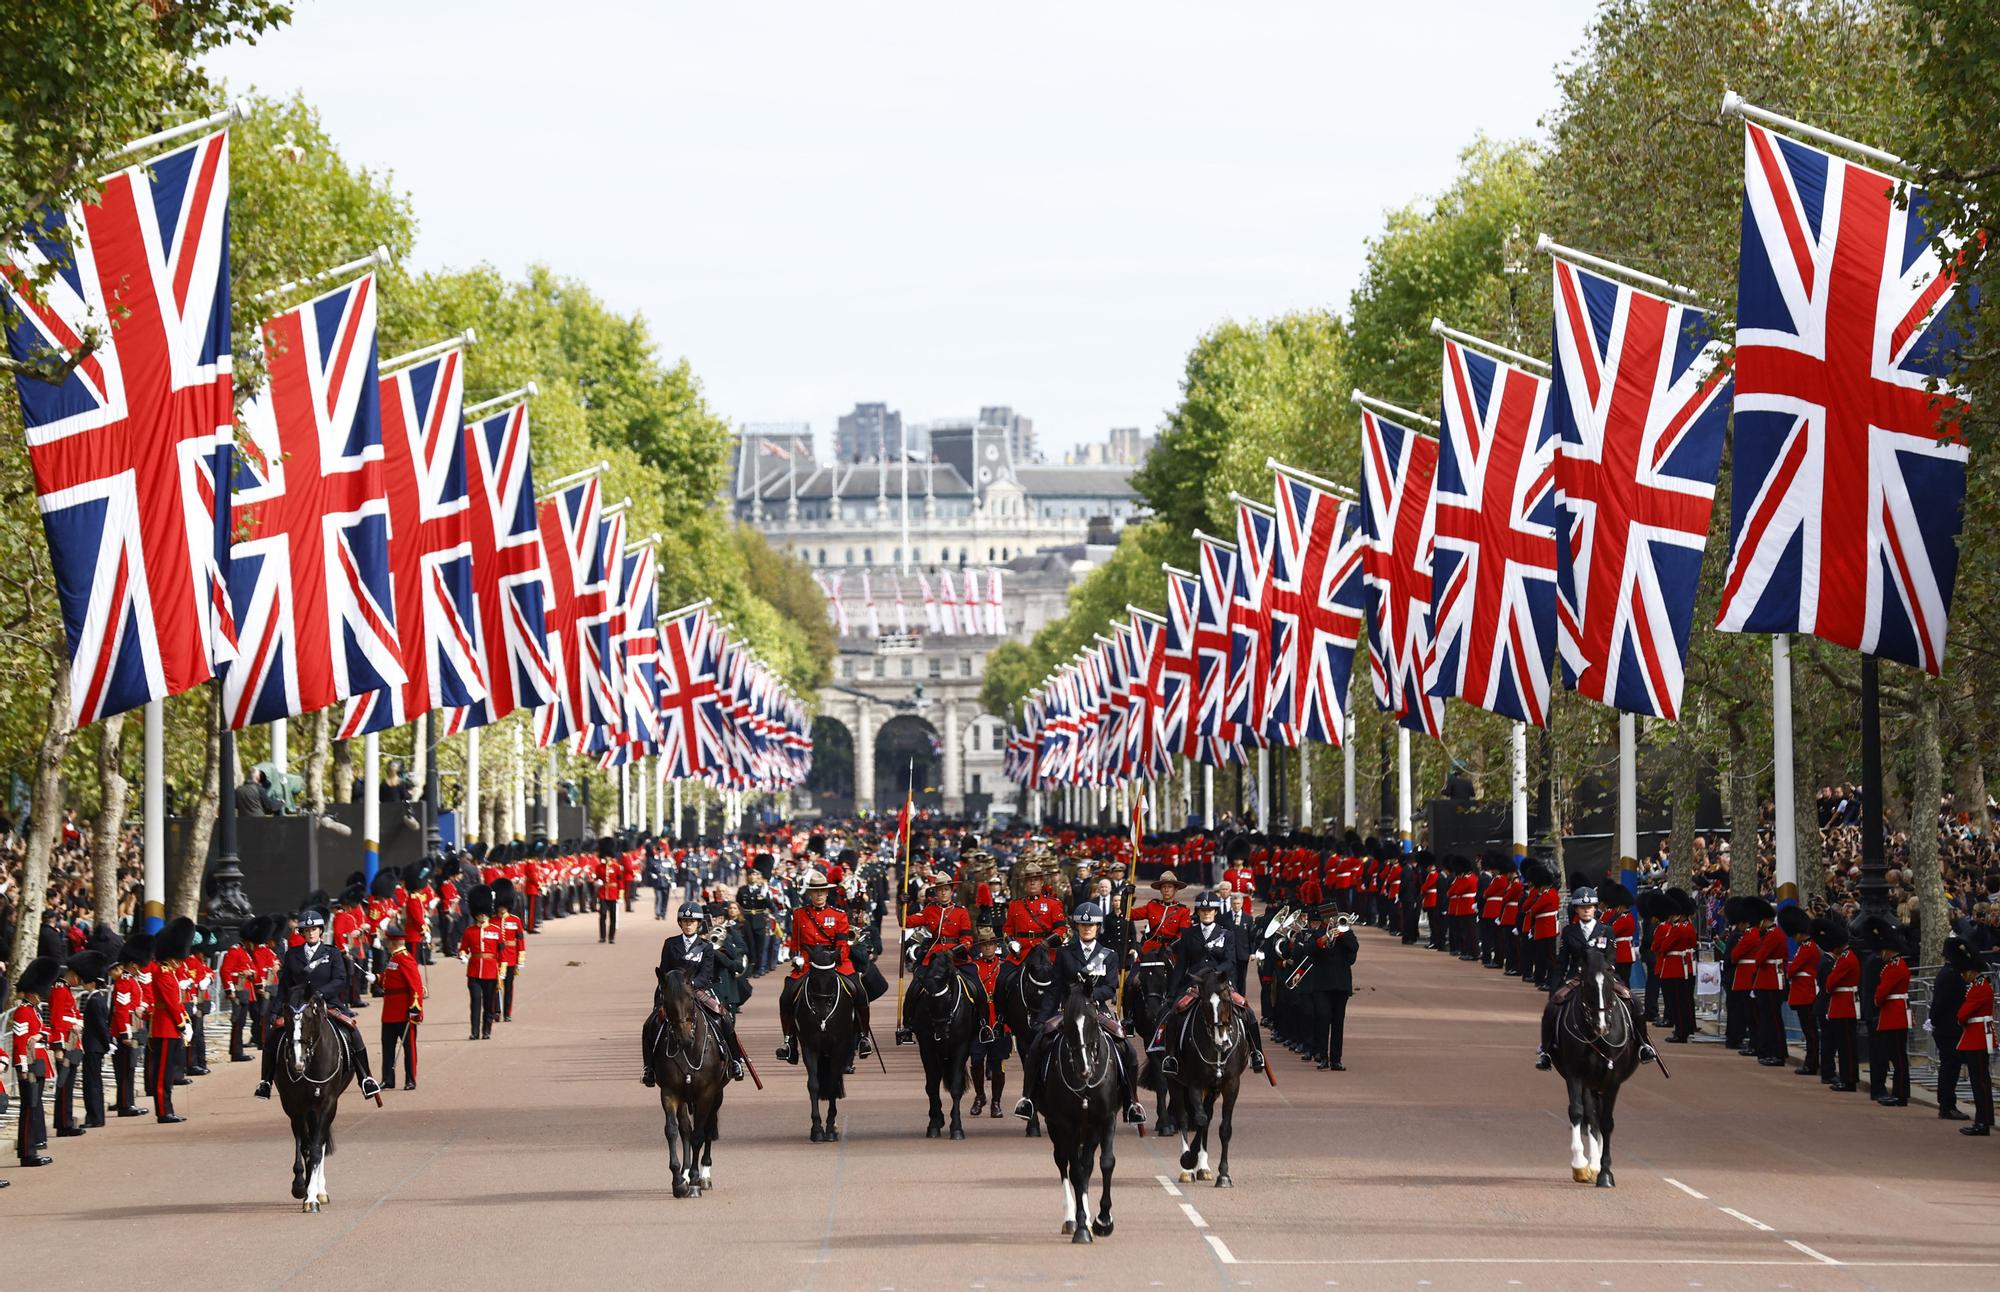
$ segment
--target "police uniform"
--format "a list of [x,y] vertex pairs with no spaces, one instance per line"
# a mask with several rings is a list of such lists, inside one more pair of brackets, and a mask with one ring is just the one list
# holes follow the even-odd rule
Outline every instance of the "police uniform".
[[[1121,1026],[1111,1012],[1119,977],[1118,954],[1100,938],[1085,941],[1073,932],[1056,954],[1053,983],[1043,996],[1037,1016],[1035,1033],[1024,1056],[1024,1091],[1014,1110],[1017,1115],[1031,1119],[1048,1051],[1048,1038],[1054,1022],[1059,1018],[1073,989],[1085,987],[1120,1060],[1122,1091],[1127,1120],[1143,1123],[1144,1113],[1137,1101],[1137,1064]],[[1100,924],[1105,915],[1093,902],[1080,903],[1071,918],[1073,924]]]
[[[349,1012],[353,998],[353,972],[345,951],[324,941],[302,940],[299,945],[288,948],[282,960],[275,993],[280,1015],[276,1026],[268,1031],[258,1095],[268,1098],[281,1045],[298,1012],[315,996],[330,1006],[327,1016],[346,1046],[363,1092],[371,1096],[378,1093],[362,1037]],[[324,927],[324,916],[310,910],[301,917],[301,928]]]
[[[715,945],[699,932],[673,934],[664,939],[656,975],[655,1007],[642,1028],[644,1085],[655,1085],[652,1058],[665,1023],[665,982],[669,973],[680,972],[686,985],[714,1023],[730,1061],[734,1078],[740,1080],[744,1074],[734,1030],[734,1019],[722,1005],[715,992],[723,970]],[[706,917],[702,907],[692,902],[682,904],[677,920],[683,925],[698,924]]]
[[[1242,931],[1226,923],[1220,910],[1221,898],[1208,892],[1197,899],[1195,921],[1183,930],[1174,948],[1174,967],[1168,983],[1168,997],[1173,1011],[1160,1024],[1149,1048],[1165,1049],[1170,1025],[1185,1018],[1193,1003],[1191,990],[1205,972],[1217,972],[1234,993],[1249,1043],[1253,1066],[1261,1070],[1264,1062],[1262,1033],[1253,1012],[1249,1010],[1236,985]],[[1216,910],[1216,918],[1204,924],[1198,913],[1203,910]]]

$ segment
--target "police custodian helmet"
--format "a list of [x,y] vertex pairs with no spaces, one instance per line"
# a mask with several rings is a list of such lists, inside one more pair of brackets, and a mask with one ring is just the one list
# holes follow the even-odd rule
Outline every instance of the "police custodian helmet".
[[1071,914],[1070,923],[1077,925],[1102,925],[1104,918],[1103,910],[1094,902],[1086,901],[1078,905]]
[[705,919],[705,912],[702,906],[694,902],[685,902],[679,907],[678,918],[680,922],[697,922]]

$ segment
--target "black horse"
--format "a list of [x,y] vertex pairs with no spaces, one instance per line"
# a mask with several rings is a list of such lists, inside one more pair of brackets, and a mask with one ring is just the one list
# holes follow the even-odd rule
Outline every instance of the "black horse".
[[658,1088],[673,1179],[672,1189],[674,1198],[700,1197],[704,1189],[712,1188],[712,1145],[717,1136],[720,1107],[730,1078],[730,1056],[723,1041],[679,968],[660,974],[661,993],[656,1012],[661,1024],[655,1036],[651,1062]]
[[941,1093],[948,1088],[951,1099],[948,1139],[965,1139],[960,1108],[968,1082],[968,1063],[973,1040],[988,1013],[985,994],[975,978],[960,972],[953,963],[942,957],[920,971],[905,994],[905,1023],[914,1031],[925,1073],[925,1087],[929,1105],[926,1138],[939,1138],[946,1125]]
[[[996,1008],[1003,1025],[1012,1036],[1025,1071],[1030,1059],[1030,1050],[1036,1034],[1034,1024],[1044,996],[1054,983],[1054,949],[1061,944],[1059,938],[1051,937],[1034,944],[1000,990]],[[1038,1138],[1041,1134],[1039,1122],[1030,1118],[1025,1124],[1025,1136]]]
[[[1122,1102],[1121,1043],[1104,1030],[1087,984],[1080,983],[1071,989],[1055,1032],[1041,1037],[1033,1061],[1046,1065],[1036,1098],[1037,1111],[1045,1120],[1064,1195],[1063,1231],[1076,1243],[1091,1243],[1093,1233],[1108,1237],[1113,1231],[1111,1182],[1115,1165],[1114,1136]],[[1094,1157],[1099,1158],[1102,1174],[1101,1206],[1094,1222],[1088,1216],[1088,1193]]]
[[[1142,1044],[1149,1043],[1157,1026],[1168,1014],[1172,1005],[1168,993],[1173,970],[1163,952],[1145,955],[1128,976],[1125,983],[1126,1012],[1131,1020],[1134,1034]],[[1155,1126],[1157,1135],[1174,1135],[1185,1123],[1178,1120],[1170,1101],[1168,1084],[1158,1064],[1149,1058],[1141,1074],[1141,1085],[1155,1095]]]
[[301,1212],[317,1213],[328,1200],[324,1161],[334,1150],[332,1129],[341,1095],[353,1079],[354,1069],[324,1000],[315,996],[299,1010],[278,1058],[273,1086],[291,1123],[295,1144],[292,1196],[302,1202]]
[[[844,1077],[858,1044],[858,1015],[853,986],[839,973],[837,948],[816,945],[808,948],[808,967],[794,1006],[794,1027],[801,1062],[805,1069],[811,1112],[811,1143],[838,1141],[838,1101],[845,1096]],[[822,1101],[825,1105],[824,1121],[821,1112]]]
[[[1165,1052],[1175,1059],[1173,1075],[1168,1078],[1172,1117],[1183,1128],[1180,1181],[1213,1179],[1217,1188],[1234,1187],[1229,1172],[1229,1149],[1233,1127],[1233,1114],[1249,1052],[1246,1031],[1229,977],[1221,969],[1210,967],[1197,972],[1193,980],[1195,1000],[1185,1014],[1170,1019],[1164,1039]],[[1218,1136],[1219,1160],[1211,1174],[1207,1144],[1218,1098],[1222,1105]]]
[[1554,1067],[1567,1081],[1573,1181],[1614,1188],[1610,1146],[1618,1088],[1637,1070],[1639,1042],[1629,1003],[1618,991],[1613,964],[1597,947],[1590,947],[1580,983],[1565,1002],[1552,998],[1547,1008],[1555,1012]]

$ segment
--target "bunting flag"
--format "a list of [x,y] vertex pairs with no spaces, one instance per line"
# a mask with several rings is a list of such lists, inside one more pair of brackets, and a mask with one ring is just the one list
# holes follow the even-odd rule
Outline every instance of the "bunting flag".
[[355,696],[405,683],[388,568],[389,513],[384,476],[376,342],[376,279],[370,274],[266,321],[262,330],[269,384],[243,407],[243,449],[234,458],[230,505],[237,536],[231,550],[228,591],[238,625],[239,658],[223,673],[224,715],[234,730],[309,713]]
[[469,516],[475,613],[472,624],[476,653],[483,665],[489,693],[485,700],[454,711],[447,723],[447,735],[497,721],[519,708],[539,708],[557,699],[558,674],[549,645],[547,596],[548,568],[539,525],[530,447],[527,404],[523,403],[485,417],[467,428],[468,486],[473,500]]
[[228,214],[230,179],[228,134],[219,132],[109,176],[96,203],[63,213],[47,213],[23,246],[0,250],[0,290],[6,291],[8,353],[21,362],[74,358],[94,330],[101,342],[56,384],[16,374],[26,439],[71,662],[70,716],[81,726],[206,683],[237,652],[227,589],[229,527],[227,481],[233,421]]
[[1432,502],[1435,549],[1432,610],[1436,649],[1427,691],[1538,726],[1546,724],[1554,638],[1556,555],[1554,470],[1555,434],[1548,408],[1549,380],[1446,339],[1443,348],[1443,412],[1438,467]]
[[1737,315],[1730,556],[1717,623],[1724,631],[1802,633],[1938,674],[1943,664],[1966,481],[1967,453],[1960,427],[1965,395],[1955,383],[1957,358],[1969,341],[1955,271],[1933,243],[1925,191],[1748,122]]
[[1558,260],[1554,260],[1553,415],[1557,431],[1558,643],[1564,681],[1573,691],[1625,711],[1669,720],[1679,717],[1685,658],[1728,414],[1729,381],[1722,347],[1704,313]]
[[1002,585],[1002,571],[998,568],[989,570],[985,630],[989,635],[1004,636],[1006,632]]
[[1240,761],[1239,728],[1229,720],[1230,662],[1234,644],[1231,620],[1236,578],[1236,547],[1204,535],[1200,537],[1200,601],[1195,622],[1193,647],[1197,663],[1197,690],[1191,718],[1204,744],[1205,761],[1219,764]]
[[1433,533],[1432,495],[1438,458],[1437,440],[1371,411],[1362,411],[1362,491],[1360,521],[1366,544],[1363,562],[1368,593],[1367,614],[1373,683],[1378,707],[1396,715],[1399,725],[1441,739],[1445,701],[1429,693],[1424,680],[1435,668],[1431,628]]
[[1266,697],[1270,674],[1270,625],[1269,578],[1274,558],[1276,529],[1273,517],[1241,501],[1236,506],[1237,535],[1235,569],[1228,614],[1231,637],[1225,715],[1237,732],[1240,743],[1248,745],[1269,743],[1262,723],[1268,707]]
[[1269,581],[1271,677],[1262,724],[1268,738],[1292,745],[1304,740],[1333,745],[1342,743],[1344,714],[1355,649],[1363,632],[1363,544],[1353,507],[1316,485],[1282,470],[1276,473],[1276,542]]
[[583,640],[591,626],[609,614],[607,579],[598,559],[602,501],[599,480],[594,476],[564,488],[538,504],[537,521],[547,576],[545,631],[556,692],[554,700],[537,710],[537,743],[546,748],[575,737],[591,724],[593,684],[586,679],[590,659]]
[[462,419],[463,350],[456,348],[382,377],[379,382],[389,534],[389,567],[405,683],[350,699],[338,735],[341,740],[394,728],[440,707],[471,704],[488,696],[483,665],[474,650],[474,608],[466,460]]

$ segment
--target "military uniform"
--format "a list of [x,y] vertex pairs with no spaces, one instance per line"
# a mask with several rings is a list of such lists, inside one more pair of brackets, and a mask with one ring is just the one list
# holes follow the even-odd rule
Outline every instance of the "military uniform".
[[43,1090],[51,1071],[51,1059],[40,1003],[56,984],[62,971],[61,963],[52,957],[39,957],[28,964],[16,982],[16,1003],[8,1019],[6,1034],[8,1060],[15,1070],[20,1100],[17,1129],[17,1154],[22,1167],[36,1167],[48,1164],[51,1159],[39,1151],[46,1140]]
[[478,885],[469,892],[467,900],[473,918],[462,934],[458,949],[459,958],[466,966],[469,1007],[470,1040],[489,1039],[500,1004],[498,987],[503,945],[503,934],[492,918],[495,913],[494,895],[490,886]]
[[[404,946],[389,952],[382,976],[383,1004],[381,1027],[385,1083],[394,1083],[397,1053],[400,1044],[404,1060],[404,1090],[416,1089],[418,1064],[417,1029],[422,1019],[424,1000],[423,973],[417,958]],[[399,941],[406,931],[392,924],[383,930],[384,942]]]

